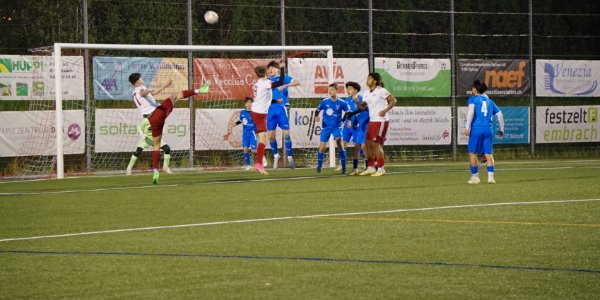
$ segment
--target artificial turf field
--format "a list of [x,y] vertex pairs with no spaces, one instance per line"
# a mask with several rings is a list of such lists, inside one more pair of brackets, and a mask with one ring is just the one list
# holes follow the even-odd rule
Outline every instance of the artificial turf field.
[[485,169],[481,168],[482,185],[468,185],[469,174],[466,162],[415,163],[386,166],[388,174],[382,177],[346,177],[326,168],[319,177],[314,169],[275,170],[267,177],[243,171],[208,171],[161,175],[160,185],[152,186],[150,172],[132,176],[94,176],[56,180],[0,182],[0,299],[38,298],[219,299],[390,299],[469,298],[598,299],[600,292],[600,160],[501,161],[496,168],[496,185],[487,185]]

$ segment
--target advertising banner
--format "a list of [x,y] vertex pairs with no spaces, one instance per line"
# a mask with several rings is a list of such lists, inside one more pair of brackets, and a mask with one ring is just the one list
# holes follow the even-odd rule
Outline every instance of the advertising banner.
[[598,119],[598,112],[600,109],[600,105],[592,106],[539,106],[536,110],[536,143],[566,143],[589,142],[599,142],[600,140],[598,133],[599,124]]
[[[56,155],[56,140],[55,113],[52,111],[5,111],[0,113],[0,157],[27,156],[52,155]],[[64,154],[84,154],[85,138],[84,112],[80,110],[67,110],[62,112],[64,113],[64,141],[63,148]]]
[[538,59],[536,62],[536,96],[549,97],[600,97],[600,92],[598,85],[600,78],[600,61],[553,60],[544,60]]
[[488,60],[476,59],[458,59],[458,66],[457,95],[462,97],[465,96],[471,96],[472,85],[475,80],[479,80],[486,83],[488,87],[487,93],[491,98],[509,96],[519,96],[529,94],[531,90],[531,77],[529,64],[529,60],[523,59],[514,60],[510,59],[492,59]]
[[[138,128],[142,120],[137,109],[96,109],[95,128],[95,152],[134,152],[142,136]],[[163,132],[162,139],[169,145],[172,150],[186,150],[190,149],[189,109],[183,108],[175,108],[166,120]],[[149,147],[143,150],[152,150]]]
[[[289,75],[300,82],[300,86],[289,89],[290,98],[324,98],[328,96],[329,74],[327,67],[327,59],[323,58],[292,58],[287,60]],[[361,95],[366,88],[366,80],[369,72],[367,59],[357,58],[333,58],[333,82],[339,85],[338,93],[341,97],[346,95],[345,87],[345,83],[349,81],[354,81],[360,84],[362,88]]]
[[94,98],[97,100],[131,100],[131,94],[133,87],[128,80],[130,74],[135,73],[140,73],[145,85],[148,89],[155,89],[165,84],[170,80],[173,80],[173,84],[158,95],[153,95],[155,99],[160,100],[164,99],[173,93],[188,89],[188,68],[187,59],[183,58],[161,58],[97,56],[93,58],[93,76]]
[[391,117],[385,145],[449,145],[452,139],[451,134],[451,107],[395,107],[387,114]]
[[[499,124],[496,117],[493,118],[493,130],[494,134],[493,141],[494,144],[525,144],[529,143],[529,107],[501,107],[505,125],[505,136],[501,138],[497,135],[499,128]],[[458,145],[468,145],[468,137],[463,134],[466,124],[467,107],[458,107]]]
[[451,97],[451,65],[449,59],[412,59],[390,58],[375,58],[375,71],[381,74],[385,88],[397,97]]
[[255,67],[260,65],[265,66],[273,59],[216,59],[196,58],[193,63],[194,69],[194,88],[200,88],[207,81],[211,82],[211,89],[207,95],[196,96],[196,99],[205,99],[214,100],[233,99],[242,100],[246,97],[254,97],[253,92],[253,83],[258,79],[254,71]]
[[[0,55],[0,100],[55,100],[54,67],[54,61],[52,56],[30,56]],[[83,57],[79,56],[62,56],[62,86],[63,100],[84,100],[84,82]]]

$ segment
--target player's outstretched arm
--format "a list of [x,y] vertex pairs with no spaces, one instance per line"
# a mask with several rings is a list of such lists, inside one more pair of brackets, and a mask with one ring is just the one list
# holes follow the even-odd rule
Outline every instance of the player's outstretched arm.
[[[272,89],[277,88],[283,85],[285,77],[281,75],[278,80],[277,82],[273,82],[271,83],[271,87]],[[283,74],[284,70],[284,66],[280,67],[280,74]]]

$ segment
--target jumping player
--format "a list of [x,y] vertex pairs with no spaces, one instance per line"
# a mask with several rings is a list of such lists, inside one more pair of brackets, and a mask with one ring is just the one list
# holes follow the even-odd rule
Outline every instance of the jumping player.
[[[241,110],[240,113],[239,120],[235,122],[235,126],[243,124],[242,141],[243,152],[243,156],[245,164],[245,170],[251,170],[252,166],[251,165],[250,154],[251,152],[256,154],[257,144],[257,137],[255,124],[252,120],[251,115],[251,109],[253,101],[252,97],[246,97],[245,102],[245,109]],[[264,157],[263,162],[266,166],[266,160]],[[230,134],[224,136],[226,140]]]

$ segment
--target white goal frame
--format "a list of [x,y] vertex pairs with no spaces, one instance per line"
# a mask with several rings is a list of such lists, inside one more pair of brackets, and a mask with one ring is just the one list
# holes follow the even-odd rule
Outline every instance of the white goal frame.
[[[151,45],[129,44],[100,44],[78,43],[54,43],[54,61],[55,91],[55,98],[56,106],[55,110],[56,120],[55,124],[56,128],[56,179],[64,179],[64,173],[63,140],[64,139],[63,126],[62,91],[62,60],[61,49],[81,49],[129,50],[145,50],[168,51],[197,51],[201,52],[220,51],[240,52],[255,51],[323,51],[327,52],[328,81],[333,83],[333,48],[331,45],[327,46],[227,46],[205,45]],[[335,164],[335,149],[330,147],[330,164]]]

